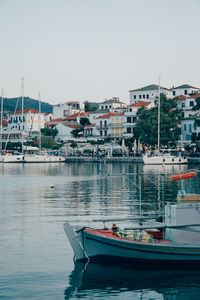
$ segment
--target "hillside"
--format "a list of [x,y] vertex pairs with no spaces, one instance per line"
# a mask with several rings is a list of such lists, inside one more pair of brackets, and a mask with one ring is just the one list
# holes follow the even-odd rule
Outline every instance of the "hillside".
[[[16,110],[21,110],[22,106],[22,98],[20,97],[18,98],[4,98],[3,104],[4,108],[3,106],[4,115],[6,113],[12,113]],[[24,97],[24,109],[30,109],[28,108],[39,110],[39,101],[28,97]],[[41,112],[46,113],[52,113],[53,107],[51,104],[45,102],[41,102]],[[3,98],[0,98],[0,106],[1,104],[1,99]]]

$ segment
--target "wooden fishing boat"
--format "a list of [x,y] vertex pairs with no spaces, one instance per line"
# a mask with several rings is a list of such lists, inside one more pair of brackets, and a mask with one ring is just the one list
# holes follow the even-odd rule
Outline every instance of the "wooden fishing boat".
[[[137,262],[150,263],[200,263],[200,202],[183,202],[176,204],[169,204],[165,205],[164,217],[163,222],[150,222],[144,225],[140,225],[129,228],[118,228],[114,223],[111,228],[104,227],[100,228],[92,228],[83,226],[81,227],[73,226],[68,223],[64,223],[64,229],[66,234],[73,249],[76,260],[97,260],[101,259],[132,260]],[[195,174],[184,174],[181,179],[191,178]]]

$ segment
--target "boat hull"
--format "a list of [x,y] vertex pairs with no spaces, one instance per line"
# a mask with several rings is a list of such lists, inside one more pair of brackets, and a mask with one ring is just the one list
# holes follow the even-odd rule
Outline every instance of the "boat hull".
[[93,260],[106,259],[134,260],[138,262],[141,261],[148,263],[149,262],[164,262],[162,263],[171,262],[200,262],[200,245],[196,246],[183,244],[174,244],[166,241],[164,242],[144,243],[136,241],[124,239],[107,237],[100,234],[95,234],[92,230],[88,229],[84,229],[83,234],[83,243],[85,252],[89,258]]
[[150,156],[145,155],[144,154],[143,159],[144,164],[149,165],[175,165],[186,164],[188,163],[186,158],[168,155],[164,156],[166,155]]

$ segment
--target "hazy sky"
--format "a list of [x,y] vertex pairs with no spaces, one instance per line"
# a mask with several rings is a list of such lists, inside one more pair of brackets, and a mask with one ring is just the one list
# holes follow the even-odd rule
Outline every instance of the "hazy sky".
[[119,97],[124,102],[129,102],[129,90],[139,88],[145,85],[158,83],[158,77],[161,76],[161,85],[168,87],[175,86],[186,83],[200,87],[200,0],[0,0],[0,88],[4,88],[5,97],[20,96],[21,77],[25,77],[25,95],[36,98],[40,91],[42,99],[51,103],[56,103],[68,100],[95,101],[103,101],[114,96]]

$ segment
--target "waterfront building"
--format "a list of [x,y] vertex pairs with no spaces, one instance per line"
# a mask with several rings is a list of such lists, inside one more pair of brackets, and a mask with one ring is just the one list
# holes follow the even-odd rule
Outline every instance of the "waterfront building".
[[120,101],[118,97],[113,97],[112,99],[106,100],[103,102],[99,103],[99,108],[100,112],[102,110],[106,110],[112,112],[122,112],[126,110],[127,106],[128,105]]
[[77,113],[81,111],[83,111],[83,104],[81,107],[81,103],[78,101],[68,101],[64,103],[58,103],[60,104],[53,105],[53,115],[55,119],[60,118],[64,118],[73,114]]
[[80,124],[71,122],[63,121],[61,122],[60,122],[53,128],[56,128],[58,132],[55,138],[56,141],[60,141],[64,142],[75,138],[74,137],[72,134],[72,131],[76,129],[80,129],[83,127]]
[[111,138],[122,138],[123,136],[123,127],[124,113],[119,113],[109,112],[109,113],[99,116],[96,120],[96,125],[97,135],[102,138],[110,137]]
[[[145,86],[141,88],[132,90],[129,90],[130,96],[130,104],[135,103],[140,101],[151,102],[155,105],[155,101],[158,96],[159,90],[159,86],[155,84],[153,84],[151,85]],[[167,98],[172,98],[172,92],[170,89],[160,86],[160,93],[161,93],[165,94]]]
[[200,90],[200,88],[195,87],[188,84],[184,84],[176,87],[172,87],[172,95],[173,97],[182,96],[180,95],[188,96],[198,93]]
[[134,103],[129,105],[128,108],[128,109],[124,114],[124,134],[123,132],[124,137],[130,137],[134,136],[134,129],[136,125],[137,117],[137,113],[140,108],[144,107],[147,109],[153,108],[151,107],[153,106],[152,102],[139,101],[139,102]]

